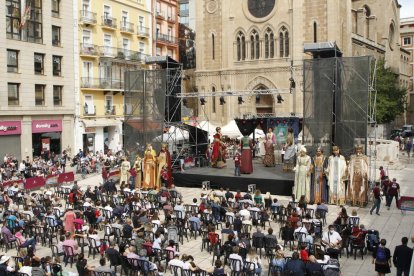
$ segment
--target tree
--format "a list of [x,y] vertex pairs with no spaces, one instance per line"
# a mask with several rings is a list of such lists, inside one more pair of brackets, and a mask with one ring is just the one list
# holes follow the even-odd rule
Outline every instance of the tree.
[[399,87],[398,80],[398,74],[394,73],[390,68],[385,68],[385,63],[384,59],[379,59],[377,63],[376,80],[377,99],[376,104],[376,120],[378,124],[389,123],[393,121],[396,117],[404,112],[406,100],[406,90]]

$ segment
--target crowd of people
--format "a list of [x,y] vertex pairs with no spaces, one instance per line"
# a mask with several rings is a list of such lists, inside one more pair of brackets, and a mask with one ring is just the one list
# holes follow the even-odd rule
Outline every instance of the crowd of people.
[[[381,275],[388,272],[393,262],[399,271],[406,271],[410,266],[412,251],[407,245],[408,238],[403,238],[401,247],[396,248],[392,258],[385,239],[380,238],[378,231],[364,228],[356,209],[352,209],[350,216],[344,206],[335,220],[328,224],[326,220],[330,207],[323,201],[311,206],[303,195],[299,200],[283,204],[275,197],[257,190],[253,193],[232,192],[224,189],[205,191],[185,204],[181,193],[172,185],[167,189],[164,184],[159,190],[140,190],[123,183],[119,185],[105,183],[101,186],[80,188],[76,180],[72,185],[28,193],[12,187],[1,190],[3,210],[0,217],[3,221],[1,232],[5,254],[0,257],[0,273],[7,271],[12,275],[23,273],[30,275],[58,275],[64,265],[75,265],[79,275],[91,275],[95,272],[124,273],[140,271],[150,275],[161,275],[168,271],[182,275],[208,275],[225,275],[231,272],[243,272],[250,275],[264,275],[268,269],[271,275],[340,275],[340,259],[342,255],[352,256],[372,254],[376,271]],[[199,261],[194,256],[180,251],[180,246],[185,240],[201,238],[202,249],[211,253],[213,267],[199,267]],[[52,255],[44,256],[36,255],[40,247],[50,247]],[[14,246],[17,250],[17,256],[13,257],[8,253]],[[99,257],[99,265],[92,265],[90,260]]]

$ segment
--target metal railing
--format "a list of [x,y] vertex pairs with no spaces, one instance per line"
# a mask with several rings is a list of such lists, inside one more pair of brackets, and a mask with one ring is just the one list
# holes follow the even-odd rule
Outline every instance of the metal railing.
[[96,24],[97,20],[97,15],[96,13],[85,10],[81,10],[80,13],[80,21],[84,23],[95,24]]
[[121,21],[120,24],[120,31],[122,32],[126,32],[133,33],[134,31],[134,24],[126,21]]
[[127,60],[136,61],[143,61],[147,55],[140,52],[126,49],[113,47],[105,46],[101,46],[99,52],[100,52],[100,56],[104,57],[108,57]]
[[143,36],[149,36],[149,28],[140,26],[137,26],[137,34]]
[[86,55],[95,56],[99,55],[99,47],[96,45],[85,43],[81,43],[80,46],[80,54],[82,55]]
[[105,115],[116,115],[116,107],[114,106],[105,106]]
[[155,13],[156,17],[165,18],[165,12],[160,10],[157,10]]
[[171,43],[175,44],[179,42],[178,41],[176,37],[170,35],[164,34],[156,34],[156,40],[159,41],[164,42]]
[[106,15],[102,16],[102,26],[108,27],[111,28],[117,28],[117,22],[116,18],[111,17]]
[[97,78],[83,77],[80,84],[82,89],[83,88],[106,89],[122,89],[124,88],[124,84],[123,80],[118,79],[106,78]]

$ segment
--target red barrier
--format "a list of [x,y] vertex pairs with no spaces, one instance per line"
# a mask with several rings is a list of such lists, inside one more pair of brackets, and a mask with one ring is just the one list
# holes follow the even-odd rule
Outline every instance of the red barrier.
[[19,186],[24,184],[24,183],[23,179],[18,179],[20,180],[13,180],[5,181],[2,183],[3,187],[12,186],[14,186],[16,184],[20,185]]
[[69,173],[65,173],[59,174],[58,181],[59,184],[66,182],[73,182],[75,178],[74,173],[72,172],[67,172]]
[[24,189],[28,189],[29,190],[38,188],[46,186],[45,185],[45,179],[42,177],[32,177],[34,178],[30,178],[26,179],[26,181],[24,185]]

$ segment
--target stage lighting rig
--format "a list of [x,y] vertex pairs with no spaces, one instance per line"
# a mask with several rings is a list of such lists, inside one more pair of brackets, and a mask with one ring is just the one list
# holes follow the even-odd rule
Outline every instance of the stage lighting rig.
[[277,97],[277,103],[279,103],[279,104],[283,102],[284,100],[280,94],[278,94]]
[[219,100],[220,101],[220,105],[224,105],[226,102],[223,96],[221,96]]
[[238,98],[238,104],[240,105],[244,103],[244,101],[242,97],[240,95]]
[[206,101],[204,97],[201,97],[200,99],[200,103],[203,107],[207,101]]

